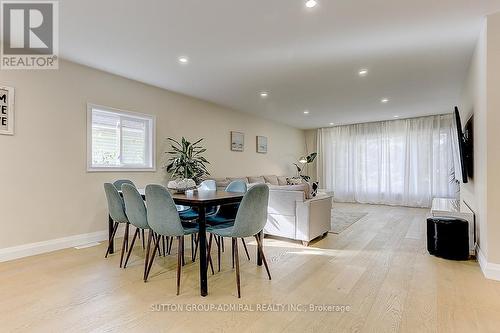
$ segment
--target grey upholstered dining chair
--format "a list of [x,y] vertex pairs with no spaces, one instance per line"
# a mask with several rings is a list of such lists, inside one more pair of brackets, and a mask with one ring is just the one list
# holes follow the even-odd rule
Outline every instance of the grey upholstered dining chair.
[[[138,191],[135,186],[127,183],[122,185],[121,191],[122,190],[125,207],[126,216],[127,216],[129,223],[136,227],[136,230],[132,239],[125,262],[123,267],[126,268],[129,259],[136,239],[141,231],[147,230],[151,233],[148,223],[147,218],[147,213],[146,206],[143,199],[141,195]],[[145,258],[144,273],[143,277],[145,278],[147,268],[149,253],[149,247],[146,252]]]
[[241,192],[245,193],[247,190],[247,184],[242,180],[234,180],[229,183],[225,190],[227,192]]
[[[232,204],[225,205],[220,207],[215,215],[207,217],[207,225],[214,227],[221,228],[225,228],[233,225],[240,203]],[[234,180],[226,187],[225,191],[230,192],[247,193],[247,185],[244,181],[240,180]],[[217,253],[218,261],[218,271],[221,272],[221,252],[224,252],[224,237],[216,236]],[[250,258],[246,244],[244,238],[241,238],[247,258],[250,260]],[[233,269],[234,267],[234,247],[232,247],[232,257]],[[213,235],[210,233],[209,243],[209,247],[211,247]]]
[[[198,212],[196,209],[189,207],[176,205],[177,209],[179,213],[181,220],[186,221],[196,221],[198,218]],[[198,191],[216,191],[217,189],[215,180],[203,180],[198,187]],[[206,207],[206,216],[212,216],[216,214],[218,210],[218,206]]]
[[[184,254],[183,250],[184,236],[198,233],[199,230],[197,224],[191,224],[187,227],[183,226],[174,202],[170,194],[166,188],[160,185],[147,185],[145,189],[147,206],[147,219],[150,227],[158,236],[176,237],[178,241],[178,253],[177,276],[177,295],[179,295],[180,289],[180,284],[181,268]],[[150,260],[146,272],[144,281],[146,282],[154,260],[155,254],[158,248],[160,237],[157,237],[155,242]],[[152,232],[148,237],[148,249],[152,240]]]
[[263,184],[258,184],[247,191],[240,205],[233,225],[228,227],[222,228],[215,226],[208,227],[207,231],[215,235],[223,237],[231,237],[234,250],[234,259],[236,263],[236,275],[238,298],[241,298],[240,285],[240,277],[237,239],[247,237],[254,236],[257,242],[257,247],[266,269],[269,278],[271,281],[271,276],[267,262],[264,255],[262,241],[258,235],[263,230],[267,220],[267,211],[269,196],[269,189],[267,185]]
[[113,185],[118,189],[116,190],[121,190],[123,184],[129,184],[135,187],[136,187],[134,183],[130,180],[126,179],[120,179],[115,181],[114,180]]
[[[137,186],[130,180],[128,179],[119,179],[113,182],[113,183],[119,192],[121,189],[123,184],[129,184],[135,187]],[[138,234],[138,236],[141,240],[142,238],[142,245],[144,249],[145,247],[145,243],[144,230],[141,230],[141,233]],[[127,245],[128,245],[128,238],[127,240]],[[128,246],[127,246],[127,250],[128,250]]]
[[208,179],[210,180],[205,180],[201,182],[198,188],[198,190],[209,190],[213,191],[217,190],[216,182],[217,181],[213,180]]
[[106,259],[111,249],[111,245],[114,238],[117,230],[120,223],[125,223],[126,225],[125,235],[123,241],[121,253],[120,263],[120,267],[122,267],[123,258],[125,250],[128,246],[128,238],[129,222],[125,210],[124,202],[117,189],[113,184],[109,183],[105,183],[104,186],[106,196],[108,205],[109,216],[110,216],[114,223],[113,230],[109,240],[109,244],[106,253],[105,257]]

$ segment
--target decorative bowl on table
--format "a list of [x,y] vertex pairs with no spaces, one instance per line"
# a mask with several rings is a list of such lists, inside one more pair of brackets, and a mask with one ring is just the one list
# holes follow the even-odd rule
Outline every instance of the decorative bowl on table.
[[179,194],[184,193],[187,191],[192,190],[197,188],[196,184],[194,180],[185,178],[180,180],[175,180],[168,182],[167,188],[174,191]]

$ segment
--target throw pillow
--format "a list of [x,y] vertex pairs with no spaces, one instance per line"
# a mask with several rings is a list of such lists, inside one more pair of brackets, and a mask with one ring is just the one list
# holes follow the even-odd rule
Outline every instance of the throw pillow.
[[288,177],[286,176],[279,176],[277,177],[278,179],[278,185],[288,185],[287,180]]
[[290,185],[299,185],[303,183],[302,178],[293,177],[291,178],[287,178],[287,184]]
[[249,182],[247,177],[228,177],[228,180],[231,182],[237,180],[241,180],[248,184]]
[[311,196],[314,197],[317,195],[318,190],[319,186],[319,182],[313,182],[311,186]]
[[270,184],[273,185],[280,185],[279,182],[278,177],[275,175],[270,175],[266,176],[263,176],[265,180],[265,182]]
[[265,181],[264,177],[260,176],[256,176],[254,177],[248,177],[248,183],[265,183]]

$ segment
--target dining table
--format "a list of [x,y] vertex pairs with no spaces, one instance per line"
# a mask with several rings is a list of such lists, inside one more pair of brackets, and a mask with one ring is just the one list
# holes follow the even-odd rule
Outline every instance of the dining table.
[[[219,206],[229,204],[240,203],[244,197],[244,193],[238,192],[231,192],[215,190],[190,190],[183,193],[177,193],[171,190],[171,195],[176,205],[188,206],[195,208],[198,212],[198,217],[197,222],[199,225],[199,242],[200,292],[201,296],[207,296],[208,292],[208,288],[207,273],[208,269],[206,225],[206,213],[207,207]],[[257,249],[257,265],[262,266],[262,259]],[[113,220],[109,218],[110,240],[113,227]],[[142,197],[147,201],[144,189],[137,189]],[[262,232],[257,236],[261,239],[264,237]],[[111,250],[113,250],[113,244],[111,244]]]

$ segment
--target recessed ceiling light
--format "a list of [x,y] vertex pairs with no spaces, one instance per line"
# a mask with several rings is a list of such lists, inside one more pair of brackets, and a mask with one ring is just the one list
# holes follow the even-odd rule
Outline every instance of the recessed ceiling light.
[[399,118],[399,115],[395,115],[392,117],[396,118]]
[[261,92],[260,93],[260,97],[264,98],[268,97],[269,93],[268,95],[268,92],[263,91]]
[[368,72],[368,70],[366,69],[360,69],[358,73],[360,77],[364,77],[367,76]]
[[331,126],[333,126],[335,124],[331,122],[331,123],[328,124]]
[[310,113],[309,110],[306,110],[302,112],[307,115],[308,114]]
[[178,58],[178,61],[182,64],[186,64],[190,61],[189,60],[186,56],[182,56]]
[[308,8],[312,8],[316,6],[317,5],[317,1],[315,0],[308,0],[305,2],[305,6]]
[[381,101],[381,103],[385,104],[389,102],[389,99],[387,98],[382,98]]

